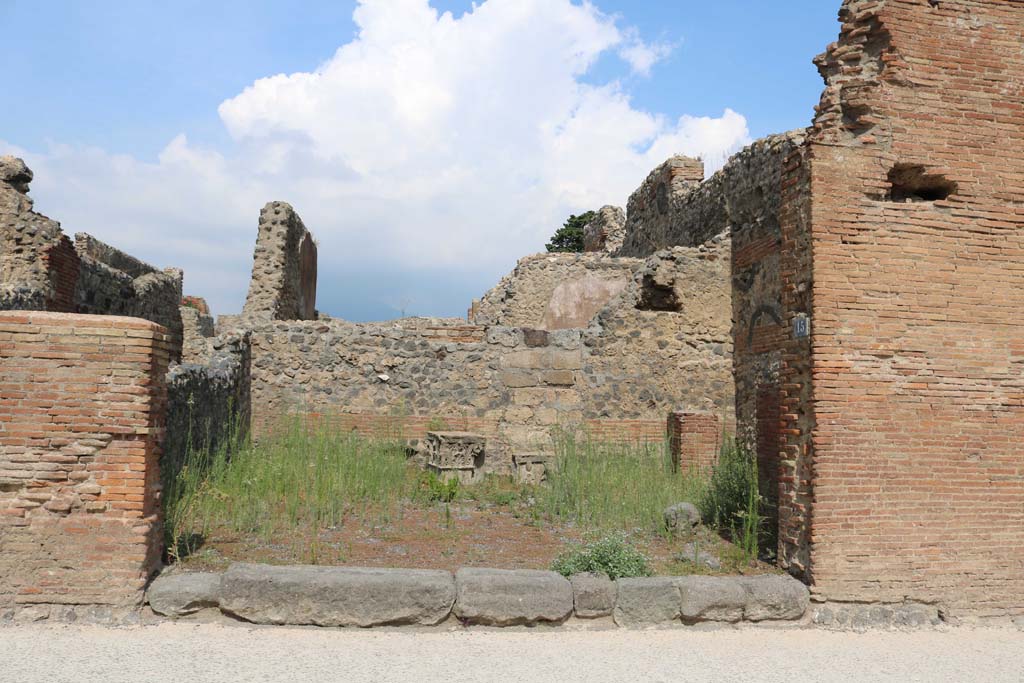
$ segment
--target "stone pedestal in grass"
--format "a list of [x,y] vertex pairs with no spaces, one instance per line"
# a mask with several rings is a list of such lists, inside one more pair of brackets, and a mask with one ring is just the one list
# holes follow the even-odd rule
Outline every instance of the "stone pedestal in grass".
[[521,483],[535,485],[540,484],[546,479],[553,460],[553,456],[541,453],[542,454],[515,454],[513,457],[517,480]]
[[481,468],[484,462],[486,439],[481,435],[465,432],[436,432],[432,431],[427,433],[426,445],[427,451],[427,469],[436,473],[444,482],[457,477],[461,484],[471,484],[482,478]]

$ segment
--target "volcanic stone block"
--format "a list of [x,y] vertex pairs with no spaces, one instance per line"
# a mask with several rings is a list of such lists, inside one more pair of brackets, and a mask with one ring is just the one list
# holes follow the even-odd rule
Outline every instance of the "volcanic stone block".
[[236,562],[223,576],[220,603],[222,611],[253,623],[331,626],[434,625],[448,617],[455,598],[455,585],[450,572],[435,570],[396,569],[302,566],[280,567]]
[[736,577],[687,576],[678,578],[678,583],[681,595],[681,615],[685,621],[714,621],[737,622],[743,619],[745,607],[748,601],[748,593],[743,583]]
[[614,612],[615,623],[620,626],[647,626],[678,622],[681,614],[681,603],[679,581],[676,577],[654,577],[652,578],[625,578],[617,580],[617,597]]
[[569,580],[554,572],[547,571],[462,568],[456,574],[457,599],[454,608],[455,616],[468,623],[502,626],[534,624],[541,622],[560,622],[568,618],[573,609],[573,589]]
[[154,612],[165,616],[178,617],[188,615],[201,609],[218,606],[220,598],[221,573],[176,573],[161,576],[155,579],[147,591],[146,598]]
[[595,618],[608,616],[612,614],[616,600],[616,585],[605,573],[599,573],[588,572],[573,575],[570,579],[573,589],[575,615],[580,618]]
[[749,621],[776,620],[789,620],[801,618],[807,609],[809,602],[809,590],[803,583],[788,575],[778,576],[767,575],[763,576],[743,577],[741,580],[747,595],[744,618]]

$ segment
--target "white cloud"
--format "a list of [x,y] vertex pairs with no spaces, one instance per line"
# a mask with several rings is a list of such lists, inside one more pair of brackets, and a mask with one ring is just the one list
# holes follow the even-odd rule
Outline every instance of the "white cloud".
[[[492,273],[494,281],[521,256],[538,250],[568,213],[624,201],[650,169],[675,152],[703,156],[712,170],[749,139],[745,117],[728,109],[719,118],[668,117],[635,109],[621,83],[594,85],[580,79],[603,53],[617,53],[636,73],[646,73],[671,48],[648,44],[588,3],[578,5],[566,0],[487,0],[459,18],[437,12],[424,0],[362,0],[354,15],[359,34],[314,71],[262,78],[221,104],[218,111],[234,143],[217,152],[192,146],[182,134],[170,142],[154,164],[89,148],[56,146],[41,154],[25,154],[37,177],[32,189],[40,210],[65,222],[70,232],[83,230],[161,264],[185,267],[187,291],[205,295],[220,313],[240,309],[247,284],[257,213],[265,201],[280,199],[293,203],[320,242],[320,274],[372,267],[382,273],[430,268]],[[343,312],[344,295],[320,290],[328,312]],[[403,298],[401,293],[381,291],[381,301]],[[462,310],[474,292],[448,310]]]
[[669,43],[648,43],[642,40],[635,29],[628,29],[624,35],[625,39],[618,51],[618,55],[631,66],[634,73],[644,76],[650,75],[651,68],[658,62],[670,55],[675,46]]

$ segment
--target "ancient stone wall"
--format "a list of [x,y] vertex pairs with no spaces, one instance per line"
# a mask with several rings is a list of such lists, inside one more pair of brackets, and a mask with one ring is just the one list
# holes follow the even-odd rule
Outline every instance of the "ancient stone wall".
[[152,321],[168,329],[175,350],[173,358],[178,359],[183,337],[183,327],[180,308],[183,275],[180,269],[169,268],[161,271],[85,233],[77,233],[75,237],[75,249],[81,261],[74,299],[74,310],[79,313],[136,317]]
[[596,252],[615,253],[621,248],[625,235],[626,214],[622,208],[614,206],[604,206],[596,212],[596,217],[584,226],[584,252]]
[[680,247],[658,253],[646,260],[626,289],[598,314],[583,334],[589,360],[582,370],[588,386],[584,396],[584,412],[589,419],[608,417],[656,417],[663,421],[671,410],[709,411],[720,415],[731,433],[734,428],[734,389],[732,379],[732,344],[729,283],[730,249],[728,235],[721,235],[704,245],[692,248]]
[[[616,255],[636,257],[648,255],[659,249],[671,246],[696,246],[711,238],[727,226],[721,226],[716,231],[713,226],[704,231],[704,225],[694,224],[684,239],[679,239],[683,234],[673,232],[679,213],[684,210],[687,195],[703,181],[704,170],[702,161],[682,156],[674,156],[654,169],[635,192],[629,198],[627,204],[624,242]],[[670,235],[678,239],[673,242],[666,238]]]
[[33,211],[33,201],[26,195],[33,175],[21,159],[0,156],[0,310],[73,310],[73,302],[79,267],[78,258],[69,240],[62,233],[59,223]]
[[208,362],[212,352],[213,339],[216,335],[214,321],[211,315],[192,305],[184,305],[179,308],[183,326],[182,363],[203,364]]
[[[804,366],[813,386],[796,413],[813,411],[810,432],[787,425],[788,445],[811,450],[814,504],[810,516],[810,573],[818,593],[835,600],[906,600],[939,603],[950,613],[967,610],[989,614],[1024,613],[1024,457],[1018,445],[1024,436],[1021,327],[1017,315],[1024,305],[1024,98],[1024,3],[993,0],[939,2],[850,0],[842,6],[842,38],[817,61],[827,84],[810,139],[810,244],[792,244],[812,260],[811,273],[795,285],[810,290],[811,340]],[[802,301],[787,302],[786,316],[798,315]]]
[[[721,170],[702,183],[697,174],[668,177],[673,167],[664,165],[655,170],[631,197],[627,212],[626,235],[618,256],[643,257],[661,249],[677,246],[696,246],[729,229],[740,232],[766,224],[777,224],[778,194],[772,191],[779,185],[783,162],[793,148],[802,143],[803,131],[795,131],[756,141],[732,157]],[[667,188],[664,195],[660,194],[659,186]]]
[[0,312],[0,607],[33,604],[94,604],[127,606],[141,603],[144,584],[158,564],[162,540],[159,519],[159,459],[166,399],[163,382],[171,344],[165,330],[150,322],[136,319],[40,312]]
[[3,156],[0,160],[0,310],[40,310],[137,317],[152,321],[167,328],[172,336],[173,356],[177,357],[182,335],[182,325],[178,308],[181,297],[182,272],[175,269],[160,271],[84,233],[76,234],[74,246],[62,232],[59,223],[33,211],[33,201],[26,195],[33,174],[20,159]]
[[474,304],[468,315],[473,324],[530,327],[548,329],[584,328],[596,314],[626,287],[642,264],[643,260],[613,258],[601,253],[552,253],[533,255],[520,259],[515,269]]
[[[405,438],[421,438],[432,421],[441,429],[479,432],[490,438],[489,468],[507,472],[515,457],[550,452],[553,428],[584,430],[600,440],[663,440],[668,412],[678,409],[705,410],[721,415],[724,423],[732,424],[731,352],[728,239],[720,239],[698,248],[674,250],[627,266],[638,271],[586,328],[551,330],[518,327],[468,325],[460,320],[406,319],[386,323],[358,324],[333,320],[263,323],[253,330],[253,417],[258,429],[267,429],[277,417],[292,412],[323,415],[345,428],[388,430]],[[643,303],[646,271],[663,273],[658,282],[674,302],[670,308],[652,308]],[[565,263],[561,255],[552,262]]]
[[[215,452],[221,448],[230,448],[247,435],[250,426],[251,406],[251,364],[250,333],[244,329],[214,337],[201,339],[208,344],[203,357],[173,365],[167,375],[168,399],[167,428],[162,467],[166,479],[176,474],[187,460],[189,454],[204,451]],[[199,312],[195,308],[183,307],[183,311]]]
[[251,283],[242,314],[249,318],[279,320],[310,320],[316,318],[317,251],[314,239],[292,207],[284,202],[270,202],[261,210]]

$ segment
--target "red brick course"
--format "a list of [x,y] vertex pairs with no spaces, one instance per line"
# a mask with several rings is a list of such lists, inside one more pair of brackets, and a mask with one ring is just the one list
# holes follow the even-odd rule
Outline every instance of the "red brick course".
[[35,603],[132,605],[140,602],[145,581],[158,562],[161,545],[159,517],[159,450],[166,410],[165,376],[170,344],[165,328],[141,319],[16,311],[0,313],[0,605]]

